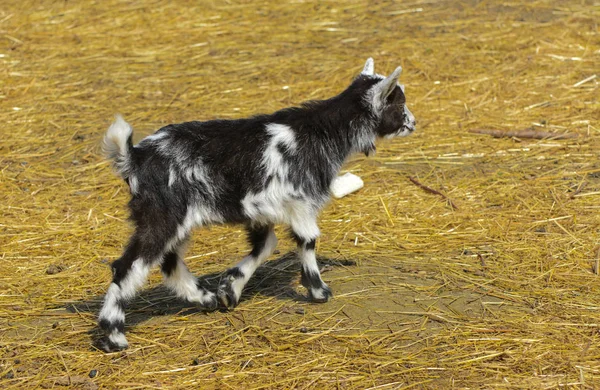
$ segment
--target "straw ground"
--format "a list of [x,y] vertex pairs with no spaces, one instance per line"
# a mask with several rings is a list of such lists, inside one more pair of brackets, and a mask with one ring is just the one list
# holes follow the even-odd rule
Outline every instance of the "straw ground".
[[[153,1],[149,2],[82,2],[7,0],[0,9],[1,220],[0,225],[0,387],[7,389],[70,386],[77,388],[303,388],[307,389],[500,388],[600,388],[600,301],[597,251],[600,207],[599,118],[600,11],[594,1],[416,1],[407,3],[290,1],[234,2]],[[377,70],[385,74],[402,64],[409,106],[420,123],[414,136],[381,144],[375,158],[356,157],[344,167],[365,179],[363,190],[330,204],[321,219],[322,237],[318,244],[325,279],[336,295],[330,303],[317,305],[304,302],[291,241],[281,234],[279,253],[259,271],[235,311],[203,313],[164,292],[158,273],[128,312],[130,350],[107,355],[93,348],[97,310],[111,276],[106,262],[117,258],[130,231],[126,218],[127,189],[99,153],[99,141],[116,111],[125,115],[141,137],[168,123],[219,117],[238,118],[336,94],[344,88],[369,56],[375,57]],[[196,232],[186,260],[193,272],[213,281],[248,250],[240,227],[217,227]],[[477,128],[510,131],[530,128],[555,134],[572,133],[579,137],[562,140],[499,138],[469,133]]]

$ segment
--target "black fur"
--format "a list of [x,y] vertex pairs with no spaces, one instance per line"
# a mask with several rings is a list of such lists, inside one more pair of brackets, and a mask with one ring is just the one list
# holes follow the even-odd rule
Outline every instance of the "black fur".
[[237,267],[235,267],[228,269],[224,274],[224,278],[236,278],[234,279],[242,278],[245,276],[243,272]]
[[252,246],[251,255],[256,258],[263,250],[265,246],[266,241],[271,228],[270,226],[264,226],[256,227],[250,226],[247,228],[248,234],[248,240]]
[[125,327],[125,323],[122,321],[110,322],[104,319],[103,319],[99,321],[99,325],[101,329],[108,333],[112,332],[115,329],[119,330],[120,332],[124,333]]
[[132,265],[133,262],[137,257],[139,250],[139,243],[138,239],[134,235],[131,239],[122,256],[111,264],[111,268],[113,275],[113,282],[119,285],[121,281],[127,274]]
[[[311,301],[320,303],[329,301],[333,295],[331,289],[321,280],[320,273],[307,270],[303,267],[301,269],[301,284],[307,289],[308,293],[308,297]],[[313,290],[320,290],[323,296],[318,298],[313,295]]]
[[316,245],[316,240],[314,239],[305,243],[305,249],[308,250],[314,250]]
[[302,267],[301,270],[301,284],[308,289],[313,288],[322,288],[323,284],[319,273],[313,272]]
[[170,276],[177,266],[178,261],[178,257],[177,253],[170,251],[172,252],[169,252],[164,256],[163,261],[161,266],[161,270],[166,276]]
[[314,250],[314,249],[316,245],[316,239],[314,238],[311,239],[302,237],[293,231],[290,234],[293,239],[296,243],[298,247],[303,247],[308,250]]
[[305,239],[301,237],[293,231],[292,232],[291,230],[290,235],[292,238],[296,243],[298,247],[302,246],[305,242],[306,241]]

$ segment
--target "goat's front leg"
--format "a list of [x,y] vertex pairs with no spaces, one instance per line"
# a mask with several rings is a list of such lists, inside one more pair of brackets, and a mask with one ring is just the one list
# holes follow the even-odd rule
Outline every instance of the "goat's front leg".
[[325,284],[321,278],[320,271],[317,263],[315,251],[316,241],[319,235],[319,230],[315,220],[305,221],[301,224],[292,225],[292,235],[298,246],[298,254],[301,264],[301,283],[308,291],[309,300],[320,303],[327,302],[333,295],[330,288]]
[[248,238],[253,247],[250,254],[245,257],[235,266],[226,271],[219,285],[217,295],[222,304],[228,308],[232,308],[238,305],[244,287],[256,270],[273,252],[277,244],[277,239],[271,224],[266,226],[247,226]]

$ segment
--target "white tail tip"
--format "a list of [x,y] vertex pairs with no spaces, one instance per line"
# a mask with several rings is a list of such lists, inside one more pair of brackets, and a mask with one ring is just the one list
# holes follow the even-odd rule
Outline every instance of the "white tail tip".
[[103,147],[104,152],[109,158],[114,159],[119,157],[124,158],[128,153],[128,141],[132,134],[132,127],[125,121],[121,115],[117,114],[113,123],[109,128],[104,138]]

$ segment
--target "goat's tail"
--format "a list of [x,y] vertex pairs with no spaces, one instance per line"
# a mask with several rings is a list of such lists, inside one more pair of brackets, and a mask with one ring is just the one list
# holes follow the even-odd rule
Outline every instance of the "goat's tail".
[[106,156],[112,160],[116,170],[124,179],[128,178],[131,168],[131,153],[133,149],[132,138],[133,131],[131,126],[125,121],[121,115],[117,114],[113,123],[109,128],[104,136],[102,148]]

